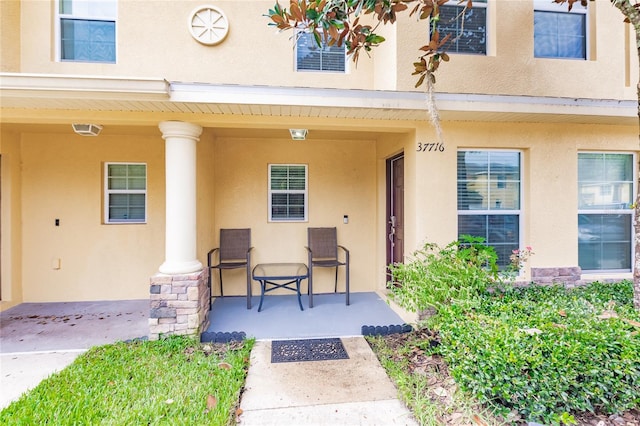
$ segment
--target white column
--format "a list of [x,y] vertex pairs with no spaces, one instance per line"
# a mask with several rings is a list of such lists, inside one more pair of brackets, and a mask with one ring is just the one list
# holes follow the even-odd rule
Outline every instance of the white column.
[[201,126],[185,122],[175,121],[163,121],[159,125],[165,145],[166,201],[166,225],[165,260],[158,271],[165,274],[184,274],[201,270],[203,266],[197,258],[196,251],[196,144],[202,131]]

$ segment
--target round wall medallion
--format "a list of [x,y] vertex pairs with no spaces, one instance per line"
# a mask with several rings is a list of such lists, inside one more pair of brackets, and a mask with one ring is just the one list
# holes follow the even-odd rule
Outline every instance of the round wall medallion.
[[207,5],[196,8],[190,15],[188,21],[189,30],[194,39],[203,44],[208,45],[215,45],[221,43],[227,35],[229,30],[229,22],[226,16],[222,10],[214,6]]

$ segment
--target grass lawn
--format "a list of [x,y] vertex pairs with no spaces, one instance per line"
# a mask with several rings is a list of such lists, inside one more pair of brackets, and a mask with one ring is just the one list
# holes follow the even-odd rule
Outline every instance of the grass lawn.
[[240,394],[245,382],[253,340],[228,344],[202,344],[190,337],[172,337],[165,340],[115,344],[95,347],[79,357],[68,367],[44,381],[0,412],[0,424],[5,425],[149,425],[204,425],[235,425]]
[[418,330],[408,334],[368,338],[381,363],[398,387],[400,396],[411,410],[420,424],[474,424],[478,425],[525,424],[528,420],[545,424],[612,425],[640,426],[640,315],[632,306],[632,282],[614,284],[595,284],[571,290],[560,287],[534,287],[482,294],[476,302],[460,307],[453,302],[449,308],[443,308]]

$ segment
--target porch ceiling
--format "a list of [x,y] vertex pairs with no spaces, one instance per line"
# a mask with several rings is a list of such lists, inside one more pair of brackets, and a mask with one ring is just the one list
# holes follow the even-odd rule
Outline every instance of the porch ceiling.
[[[0,73],[0,123],[69,123],[71,110],[74,118],[89,119],[98,117],[102,124],[156,125],[161,120],[187,120],[208,127],[223,127],[234,128],[246,125],[246,117],[258,118],[256,128],[270,127],[277,128],[288,127],[292,119],[316,123],[327,128],[340,126],[354,130],[376,131],[385,128],[411,128],[411,122],[428,120],[425,93],[417,92],[222,85],[174,82],[158,79],[105,78],[51,75]],[[436,100],[441,118],[447,121],[579,123],[637,125],[637,101],[628,100],[575,99],[494,95],[437,93]],[[371,127],[372,120],[379,124]]]

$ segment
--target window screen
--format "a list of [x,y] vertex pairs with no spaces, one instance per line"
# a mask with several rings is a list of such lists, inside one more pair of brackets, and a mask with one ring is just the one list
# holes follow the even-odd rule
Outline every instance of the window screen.
[[99,62],[115,63],[116,59],[116,0],[89,1],[73,0],[59,0],[60,59],[70,61]]
[[269,221],[307,221],[307,165],[289,165],[271,164],[269,167]]
[[444,5],[440,7],[440,15],[439,28],[441,40],[447,34],[451,35],[451,42],[444,47],[445,51],[450,52],[480,54],[486,54],[487,25],[486,14],[486,0],[481,1],[475,0],[473,3],[473,8],[469,9],[465,12],[464,17],[460,16],[464,9],[464,6],[454,5]]
[[520,244],[521,188],[521,153],[514,151],[478,151],[464,150],[457,153],[457,173],[458,235],[470,235],[485,238],[485,244],[493,247],[498,255],[498,266],[503,267],[509,266],[509,258],[513,250],[518,249]]
[[344,42],[340,47],[336,46],[328,46],[323,40],[322,46],[318,46],[312,33],[299,33],[296,45],[296,71],[305,71],[345,72],[346,55]]
[[146,222],[146,193],[147,187],[146,168],[146,164],[108,163],[105,168],[105,223],[142,223]]
[[612,153],[578,153],[578,242],[579,266],[586,271],[615,270],[630,271],[632,263],[632,225],[633,211],[630,207],[633,202],[634,186],[633,155]]

